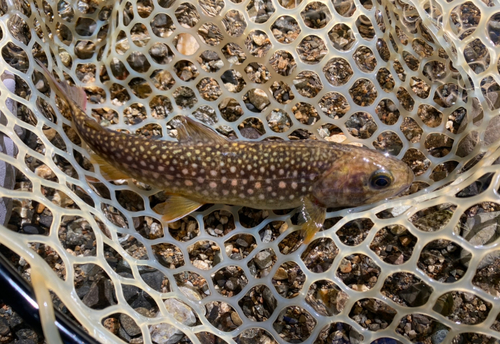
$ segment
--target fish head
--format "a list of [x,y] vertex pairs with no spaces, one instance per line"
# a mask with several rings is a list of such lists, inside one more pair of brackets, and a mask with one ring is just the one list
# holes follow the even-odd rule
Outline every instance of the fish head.
[[338,208],[353,207],[373,203],[396,196],[406,190],[412,184],[414,177],[413,172],[407,164],[387,154],[364,148],[352,146],[348,148],[333,161],[330,167],[324,175],[320,176],[313,186],[312,193],[317,202],[328,208]]

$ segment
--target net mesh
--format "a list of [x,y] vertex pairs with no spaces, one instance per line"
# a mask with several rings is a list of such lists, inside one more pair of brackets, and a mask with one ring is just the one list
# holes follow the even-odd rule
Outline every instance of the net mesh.
[[[0,228],[1,243],[13,253],[11,259],[36,290],[49,291],[36,293],[45,310],[52,304],[72,316],[93,336],[102,342],[205,343],[319,343],[424,342],[499,342],[500,250],[499,152],[500,115],[499,83],[500,5],[497,1],[357,1],[226,0],[54,1],[0,1],[2,81],[0,85],[1,132],[18,147],[13,157],[2,151],[0,158],[16,171],[15,189],[0,188],[4,203],[12,203],[10,222]],[[88,114],[109,128],[149,137],[175,140],[175,115],[191,115],[233,140],[316,139],[362,145],[393,154],[410,165],[417,179],[403,197],[372,206],[328,212],[323,232],[309,245],[301,245],[296,216],[293,211],[272,212],[224,205],[210,205],[165,227],[152,207],[166,198],[160,191],[135,181],[105,181],[89,160],[89,156],[34,60],[39,59],[60,77],[85,88],[88,96]],[[15,89],[9,88],[7,80],[15,80]]]

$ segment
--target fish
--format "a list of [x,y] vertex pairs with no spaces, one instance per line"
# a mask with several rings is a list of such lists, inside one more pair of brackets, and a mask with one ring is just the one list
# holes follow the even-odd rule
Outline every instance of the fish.
[[107,180],[134,179],[163,190],[168,196],[166,201],[152,208],[165,223],[173,222],[195,211],[205,204],[226,204],[273,210],[299,208],[302,220],[301,228],[304,244],[311,242],[322,227],[328,208],[349,208],[378,202],[399,195],[410,186],[414,178],[414,174],[408,165],[394,157],[371,149],[319,140],[279,141],[231,141],[209,127],[187,116],[180,116],[176,141],[146,138],[116,131],[103,127],[86,113],[86,95],[83,89],[63,82],[58,82],[43,64],[39,62],[58,97],[67,103],[74,129],[91,150],[92,162],[99,165],[101,173]]

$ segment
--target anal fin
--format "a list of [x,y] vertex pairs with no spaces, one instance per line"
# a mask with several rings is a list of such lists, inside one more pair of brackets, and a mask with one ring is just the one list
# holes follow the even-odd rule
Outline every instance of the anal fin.
[[111,165],[102,158],[96,154],[92,153],[91,156],[91,162],[95,164],[99,165],[101,174],[106,180],[107,180],[130,179],[131,177]]
[[303,205],[300,210],[304,221],[301,228],[304,236],[304,244],[309,244],[312,240],[317,232],[321,229],[325,220],[326,214],[326,208],[314,202],[308,198],[303,198]]
[[182,196],[172,195],[164,202],[157,205],[153,208],[154,211],[162,216],[162,220],[166,223],[173,222],[189,214],[201,207],[204,204],[187,198]]

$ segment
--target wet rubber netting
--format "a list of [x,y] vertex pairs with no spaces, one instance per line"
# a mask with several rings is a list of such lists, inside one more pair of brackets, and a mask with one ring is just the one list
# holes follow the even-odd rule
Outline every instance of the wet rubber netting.
[[[500,339],[500,194],[500,112],[500,5],[499,1],[279,0],[149,0],[127,1],[68,0],[52,1],[0,1],[0,110],[1,162],[2,168],[0,250],[32,284],[44,313],[46,336],[52,335],[51,306],[65,312],[100,342],[161,343],[449,343],[497,343]],[[417,178],[405,195],[385,203],[329,213],[323,229],[309,245],[302,245],[295,211],[271,211],[211,204],[174,223],[162,224],[152,207],[165,200],[166,194],[134,180],[105,181],[67,117],[65,105],[56,98],[35,60],[43,62],[60,79],[84,87],[88,97],[87,113],[102,125],[112,129],[158,139],[176,140],[175,116],[192,116],[233,140],[324,140],[366,146],[398,157],[412,168]]]

